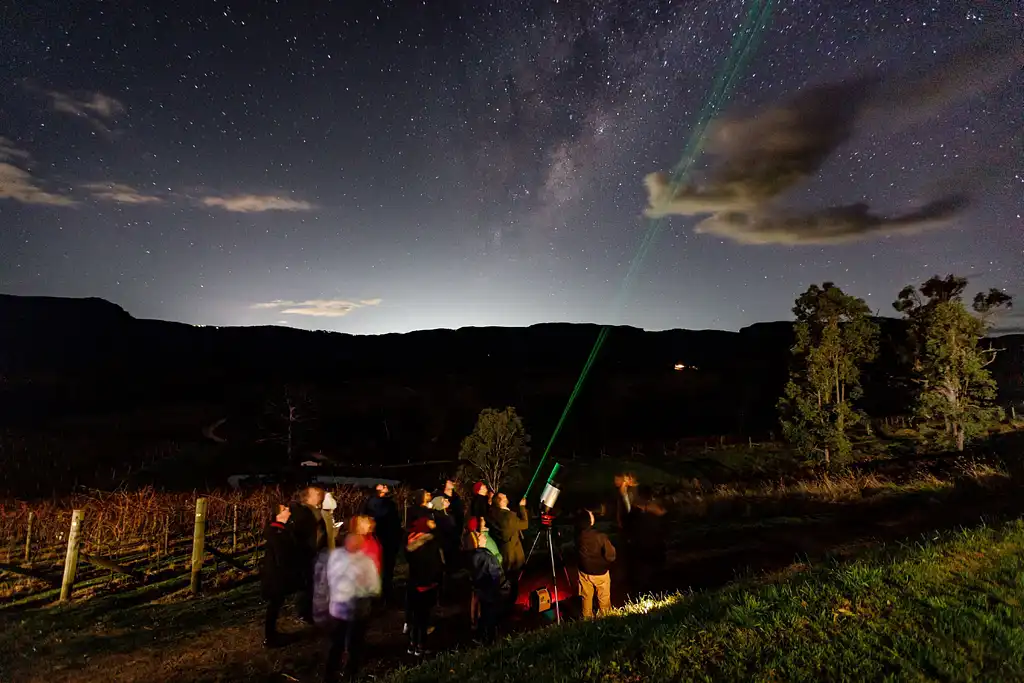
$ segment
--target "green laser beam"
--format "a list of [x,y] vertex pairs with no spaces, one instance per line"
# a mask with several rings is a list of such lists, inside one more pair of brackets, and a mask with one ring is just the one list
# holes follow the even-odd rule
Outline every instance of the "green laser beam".
[[[709,95],[705,101],[679,163],[672,170],[670,181],[670,196],[678,192],[687,178],[702,150],[710,122],[731,94],[737,82],[738,75],[752,55],[758,39],[765,29],[770,18],[773,0],[754,0],[750,5],[724,64],[717,75]],[[599,353],[611,331],[610,324],[602,327],[527,487],[524,497],[528,496],[572,408]],[[651,219],[638,248],[616,295],[613,311],[619,310],[632,285],[632,281],[659,233],[664,222],[660,219]]]

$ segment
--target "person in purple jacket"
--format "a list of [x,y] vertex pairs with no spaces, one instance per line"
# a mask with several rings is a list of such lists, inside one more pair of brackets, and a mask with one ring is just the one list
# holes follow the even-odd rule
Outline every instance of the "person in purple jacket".
[[330,615],[333,623],[330,629],[330,641],[325,670],[325,681],[335,681],[339,675],[342,655],[347,653],[345,672],[349,678],[355,678],[358,671],[373,601],[381,592],[381,576],[372,558],[362,551],[363,536],[351,533],[345,537],[344,546],[331,551],[327,563],[327,579],[330,593],[329,604]]

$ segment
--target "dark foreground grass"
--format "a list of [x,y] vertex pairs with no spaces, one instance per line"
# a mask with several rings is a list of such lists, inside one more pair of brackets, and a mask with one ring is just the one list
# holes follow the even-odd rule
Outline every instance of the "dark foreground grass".
[[1024,681],[1024,524],[1018,521],[997,529],[981,528],[950,534],[924,545],[881,550],[873,556],[853,563],[810,569],[762,584],[739,583],[717,592],[641,602],[603,619],[525,634],[491,648],[444,655],[423,666],[395,673],[386,680],[397,683],[455,680],[465,683],[500,681],[558,682],[581,681],[845,681]]

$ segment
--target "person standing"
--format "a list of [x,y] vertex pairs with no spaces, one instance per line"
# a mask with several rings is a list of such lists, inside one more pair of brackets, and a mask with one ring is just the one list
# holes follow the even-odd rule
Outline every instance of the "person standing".
[[347,654],[344,673],[353,680],[358,673],[368,624],[371,614],[373,598],[380,594],[381,588],[380,576],[370,556],[363,551],[364,538],[358,534],[349,534],[345,537],[343,547],[331,551],[327,565],[327,576],[330,593],[329,609],[331,618],[330,641],[326,662],[324,680],[334,683],[341,668],[342,655]]
[[398,555],[403,543],[404,536],[401,517],[388,485],[384,483],[376,484],[375,495],[366,500],[363,512],[374,520],[375,531],[381,547],[381,568],[382,598],[387,605],[394,601],[394,589],[393,584],[394,570]]
[[443,598],[447,597],[452,584],[451,580],[456,569],[460,543],[460,529],[450,511],[450,499],[442,495],[437,495],[432,500],[430,504],[436,524],[436,533],[443,552],[443,579],[439,594]]
[[365,515],[357,515],[351,519],[350,525],[351,533],[360,536],[363,540],[361,548],[361,552],[369,556],[377,569],[378,573],[382,572],[383,558],[382,547],[374,533],[375,529],[375,523],[372,517]]
[[[466,563],[472,573],[472,566],[470,561],[477,547],[477,540],[474,535],[478,535],[484,544],[484,548],[494,556],[500,569],[502,565],[502,556],[496,543],[489,533],[485,517],[470,517],[465,525],[467,529],[463,545],[466,550],[467,558]],[[470,593],[470,620],[471,628],[476,630],[480,613],[480,605],[475,591]]]
[[467,522],[467,538],[465,542],[465,546],[467,550],[467,554],[471,554],[475,547],[472,539],[469,534],[476,533],[480,533],[484,538],[486,542],[486,547],[497,559],[500,566],[503,562],[502,554],[496,542],[491,534],[485,517],[471,517]]
[[576,552],[578,575],[578,589],[583,602],[582,615],[585,620],[593,617],[593,602],[596,594],[599,607],[599,614],[605,614],[611,610],[611,587],[610,568],[616,557],[616,552],[607,535],[594,529],[594,517],[591,511],[583,509],[577,514]]
[[487,485],[483,481],[479,481],[473,484],[473,493],[468,506],[470,518],[474,518],[485,517],[489,515],[491,501]]
[[277,647],[282,644],[277,628],[280,612],[287,597],[299,589],[301,580],[298,562],[300,554],[294,537],[287,525],[292,514],[288,506],[276,502],[271,505],[271,519],[265,530],[265,549],[260,570],[262,596],[267,602],[264,627],[264,646],[270,648]]
[[626,517],[630,512],[632,505],[633,490],[637,485],[634,475],[630,473],[615,474],[614,483],[616,493],[614,505],[616,523],[620,530],[624,527]]
[[504,581],[504,576],[497,558],[487,547],[487,539],[485,533],[471,532],[470,537],[474,547],[469,559],[470,572],[473,589],[474,603],[479,610],[475,625],[477,641],[488,646],[494,642],[501,604],[501,587]]
[[452,518],[459,532],[463,529],[466,521],[466,512],[464,504],[456,489],[456,481],[451,478],[446,478],[443,486],[438,495],[445,497],[451,502],[448,508],[448,513]]
[[435,519],[434,510],[431,504],[433,497],[429,491],[425,489],[417,489],[412,495],[411,499],[413,504],[409,509],[407,513],[407,529],[410,529],[415,522],[422,517],[431,519]]
[[410,638],[409,653],[418,656],[424,656],[430,653],[426,648],[432,612],[437,603],[439,587],[442,579],[443,566],[441,546],[434,534],[436,523],[428,517],[420,517],[413,524],[409,532],[405,549],[409,570],[409,577],[407,587],[408,622]]
[[627,550],[626,555],[627,576],[631,594],[634,597],[655,591],[667,559],[667,546],[663,520],[666,511],[654,498],[652,491],[647,487],[640,487],[634,497],[631,509],[625,520],[624,529]]
[[520,500],[517,513],[510,510],[508,497],[504,492],[495,495],[495,504],[491,512],[491,533],[497,543],[502,559],[502,568],[509,583],[509,606],[515,605],[518,595],[518,576],[526,560],[522,540],[524,531],[528,529],[528,517],[525,497]]
[[297,560],[301,573],[301,580],[299,602],[299,613],[301,618],[310,625],[314,624],[313,611],[314,566],[318,552],[326,546],[326,529],[323,523],[320,508],[325,496],[325,491],[319,487],[311,486],[300,491],[297,500],[290,504],[291,518],[291,526],[297,546]]

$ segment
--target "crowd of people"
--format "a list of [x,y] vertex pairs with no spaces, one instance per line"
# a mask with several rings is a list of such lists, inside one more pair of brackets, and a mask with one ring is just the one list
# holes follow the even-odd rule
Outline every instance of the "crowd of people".
[[[471,589],[467,615],[477,643],[492,644],[502,621],[510,615],[519,597],[519,580],[527,559],[522,540],[530,522],[525,498],[513,510],[507,493],[491,491],[482,481],[474,484],[468,502],[459,497],[455,480],[448,479],[438,491],[417,490],[403,516],[387,484],[378,484],[359,515],[332,528],[320,513],[330,495],[318,487],[306,487],[292,503],[277,502],[271,508],[261,575],[263,595],[267,603],[264,633],[266,647],[281,647],[285,642],[278,630],[279,616],[287,598],[294,594],[298,617],[330,634],[323,674],[328,681],[358,674],[368,625],[378,609],[399,606],[404,610],[409,655],[428,657],[432,615],[440,600],[453,594],[455,576],[467,575]],[[625,554],[631,590],[644,591],[653,588],[650,582],[665,556],[660,520],[664,512],[630,474],[616,477],[614,516],[627,547]],[[583,601],[583,618],[593,618],[595,598],[599,614],[611,609],[611,569],[620,556],[607,535],[595,529],[596,514],[610,516],[611,510],[603,505],[596,509],[583,508],[575,514],[574,564],[578,570],[577,590]],[[403,553],[408,567],[403,596],[395,595],[395,564]]]

